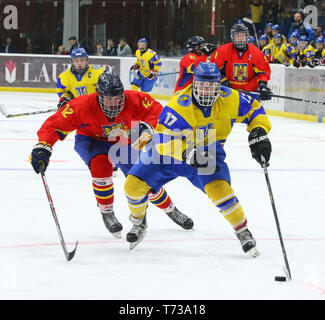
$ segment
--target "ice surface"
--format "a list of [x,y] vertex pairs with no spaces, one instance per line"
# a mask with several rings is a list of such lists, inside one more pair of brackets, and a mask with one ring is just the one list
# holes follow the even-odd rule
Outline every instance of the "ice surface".
[[[125,236],[131,227],[128,217],[129,213],[123,191],[124,178],[120,170],[115,180],[115,212],[124,227],[122,240],[117,240],[105,229],[93,195],[89,171],[73,149],[74,137],[72,133],[65,141],[56,143],[46,175],[64,237],[70,251],[74,242],[79,239],[79,246],[73,261],[66,262],[40,176],[35,174],[27,160],[32,147],[37,141],[36,132],[49,114],[8,119],[0,115],[0,299],[196,299],[325,299],[325,217],[323,204],[325,192],[325,124],[270,117],[273,127],[269,135],[273,148],[269,174],[293,278],[291,282],[274,282],[274,275],[284,275],[282,268],[284,262],[263,171],[251,157],[247,141],[248,134],[243,125],[236,125],[226,144],[227,162],[231,170],[232,184],[248,218],[248,226],[257,240],[260,256],[254,259],[244,254],[232,229],[205,195],[181,177],[166,185],[166,189],[180,210],[193,218],[195,226],[193,231],[185,231],[178,227],[161,211],[151,204],[149,208],[147,237],[139,246],[130,252]],[[56,94],[10,93],[0,92],[0,104],[6,107],[9,113],[17,113],[48,109],[58,104]]]

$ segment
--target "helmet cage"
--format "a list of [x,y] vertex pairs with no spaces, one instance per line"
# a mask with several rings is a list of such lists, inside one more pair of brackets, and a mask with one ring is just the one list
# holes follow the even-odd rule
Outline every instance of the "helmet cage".
[[[245,31],[245,29],[241,30],[232,30],[231,33],[231,39],[234,44],[235,47],[239,49],[242,49],[246,47],[248,42],[249,33],[247,27]],[[237,38],[239,37],[240,39]]]
[[208,78],[205,82],[201,75],[201,80],[195,80],[193,84],[193,94],[196,100],[201,107],[206,108],[212,106],[213,104],[217,99],[219,95],[221,84],[220,82],[208,80]]
[[124,108],[125,97],[124,93],[116,96],[105,96],[101,94],[98,94],[98,98],[99,104],[101,108],[105,115],[109,118],[116,118]]

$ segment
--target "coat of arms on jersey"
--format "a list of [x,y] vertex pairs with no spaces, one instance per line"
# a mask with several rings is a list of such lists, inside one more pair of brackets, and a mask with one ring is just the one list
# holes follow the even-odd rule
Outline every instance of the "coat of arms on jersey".
[[88,95],[88,92],[86,86],[82,86],[80,87],[75,87],[75,90],[78,94],[78,96],[87,95]]
[[197,128],[196,135],[197,141],[201,141],[205,139],[208,135],[209,134],[209,130],[213,128],[213,124],[211,123],[208,124],[204,126],[200,127]]
[[127,135],[124,127],[124,123],[123,122],[119,123],[110,125],[106,125],[102,126],[103,130],[103,137],[107,137],[109,141],[110,140],[115,140],[115,138],[121,136],[119,137],[124,136],[127,138]]
[[5,80],[10,83],[13,83],[16,79],[16,63],[15,63],[11,60],[8,61],[10,62],[5,63]]
[[248,64],[244,63],[245,64],[235,63],[234,65],[233,74],[233,78],[238,81],[243,81],[247,79],[248,75]]
[[182,106],[185,107],[187,107],[191,105],[192,100],[190,96],[184,94],[182,95],[177,99],[177,103]]

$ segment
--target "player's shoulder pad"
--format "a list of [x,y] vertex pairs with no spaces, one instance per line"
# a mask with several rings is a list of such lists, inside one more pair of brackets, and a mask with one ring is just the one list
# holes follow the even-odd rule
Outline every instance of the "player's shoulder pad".
[[95,65],[91,64],[90,66],[89,64],[89,68],[93,70],[99,70],[103,69],[104,70],[104,68],[103,68],[99,65]]

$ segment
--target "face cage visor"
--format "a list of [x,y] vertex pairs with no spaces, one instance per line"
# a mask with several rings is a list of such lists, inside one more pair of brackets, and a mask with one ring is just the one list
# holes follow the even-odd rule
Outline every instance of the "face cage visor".
[[249,37],[248,31],[236,31],[231,34],[231,38],[233,43],[236,48],[241,49],[246,47],[248,42],[248,35]]
[[99,94],[98,95],[98,99],[100,106],[102,110],[108,118],[114,118],[118,116],[124,107],[125,98],[124,94],[116,96],[103,96]]
[[70,59],[71,63],[71,69],[74,73],[79,74],[84,74],[88,69],[89,68],[88,63],[88,57],[81,57],[86,59],[86,62],[85,67],[81,68],[83,67],[76,67],[74,64],[74,60],[79,59],[81,58],[79,57],[75,57],[77,58]]
[[206,108],[212,106],[213,104],[217,99],[219,95],[221,84],[220,82],[205,81],[201,81],[195,80],[193,86],[193,94],[196,100],[199,104],[201,107]]

